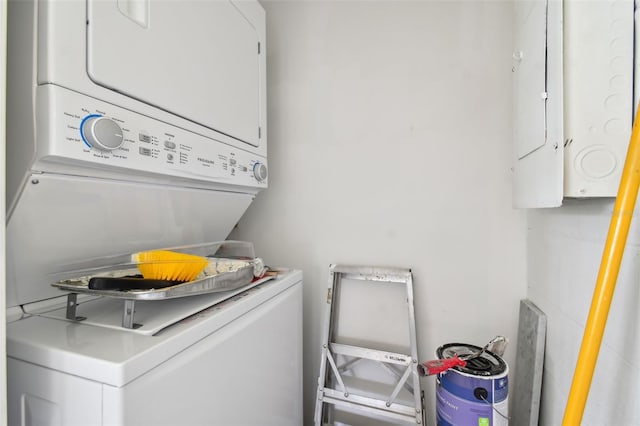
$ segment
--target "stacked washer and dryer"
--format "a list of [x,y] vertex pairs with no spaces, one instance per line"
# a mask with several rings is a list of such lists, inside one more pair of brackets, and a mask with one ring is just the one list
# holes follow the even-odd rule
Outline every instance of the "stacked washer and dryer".
[[205,244],[225,239],[259,191],[267,187],[265,15],[261,5],[254,1],[46,0],[23,0],[8,3],[7,138],[7,338],[8,412],[10,425],[298,425],[302,423],[302,276],[298,270],[281,271],[276,278],[232,294],[221,292],[135,303],[135,316],[141,327],[121,327],[115,318],[122,314],[122,300],[80,294],[74,310],[86,320],[69,319],[63,314],[72,299],[51,283],[72,276],[75,267],[100,268],[127,253],[158,248]]

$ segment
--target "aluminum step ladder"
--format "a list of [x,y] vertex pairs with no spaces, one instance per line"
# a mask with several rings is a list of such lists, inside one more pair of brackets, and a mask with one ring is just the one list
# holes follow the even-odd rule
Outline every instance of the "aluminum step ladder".
[[[425,425],[424,398],[419,379],[412,277],[411,269],[337,265],[333,264],[329,269],[329,283],[325,311],[325,319],[322,337],[322,352],[318,382],[314,421],[316,426],[339,424],[353,424],[337,419],[335,413],[346,412],[363,419],[369,418],[376,419],[383,424],[418,425]],[[341,310],[339,300],[344,280],[352,280],[365,281],[374,285],[378,283],[388,283],[405,286],[407,296],[397,301],[388,300],[388,303],[406,303],[409,339],[407,343],[408,353],[397,353],[375,348],[338,343],[336,329]],[[367,377],[354,377],[354,364],[365,361],[391,378],[388,383],[368,382]],[[370,424],[367,420],[357,424]]]

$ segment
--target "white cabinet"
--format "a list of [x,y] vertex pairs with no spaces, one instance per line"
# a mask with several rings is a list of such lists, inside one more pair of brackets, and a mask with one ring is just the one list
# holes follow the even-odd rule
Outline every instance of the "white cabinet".
[[630,0],[598,1],[568,0],[536,0],[514,2],[514,42],[513,65],[514,99],[514,142],[513,147],[514,207],[552,207],[561,205],[564,197],[612,197],[616,195],[632,127],[634,99],[633,86],[634,52],[634,2]]

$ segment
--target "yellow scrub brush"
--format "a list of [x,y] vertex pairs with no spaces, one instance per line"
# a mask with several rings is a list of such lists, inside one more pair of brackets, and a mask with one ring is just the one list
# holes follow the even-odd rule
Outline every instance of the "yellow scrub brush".
[[208,260],[204,257],[165,250],[154,250],[134,253],[131,260],[135,263],[145,279],[149,279],[186,282],[194,280],[204,269],[208,265]]

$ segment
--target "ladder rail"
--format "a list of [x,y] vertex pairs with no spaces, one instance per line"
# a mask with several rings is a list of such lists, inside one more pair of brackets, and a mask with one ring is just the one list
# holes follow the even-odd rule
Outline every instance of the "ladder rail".
[[[417,332],[415,324],[415,314],[413,288],[413,277],[411,273],[409,273],[407,288],[407,302],[409,313],[409,337],[411,341],[411,353],[412,361],[415,367],[412,371],[412,378],[414,389],[421,389],[419,376],[417,367],[418,363],[417,342]],[[415,405],[418,407],[422,406],[422,397],[421,392],[413,392]]]
[[321,423],[324,406],[322,403],[324,393],[324,389],[327,378],[327,363],[331,330],[332,326],[333,316],[331,313],[334,300],[334,287],[337,277],[332,268],[330,268],[330,272],[328,280],[328,288],[327,292],[326,305],[324,309],[324,318],[326,319],[323,326],[321,356],[321,362],[319,372],[316,405],[314,415],[314,425],[319,426]]

